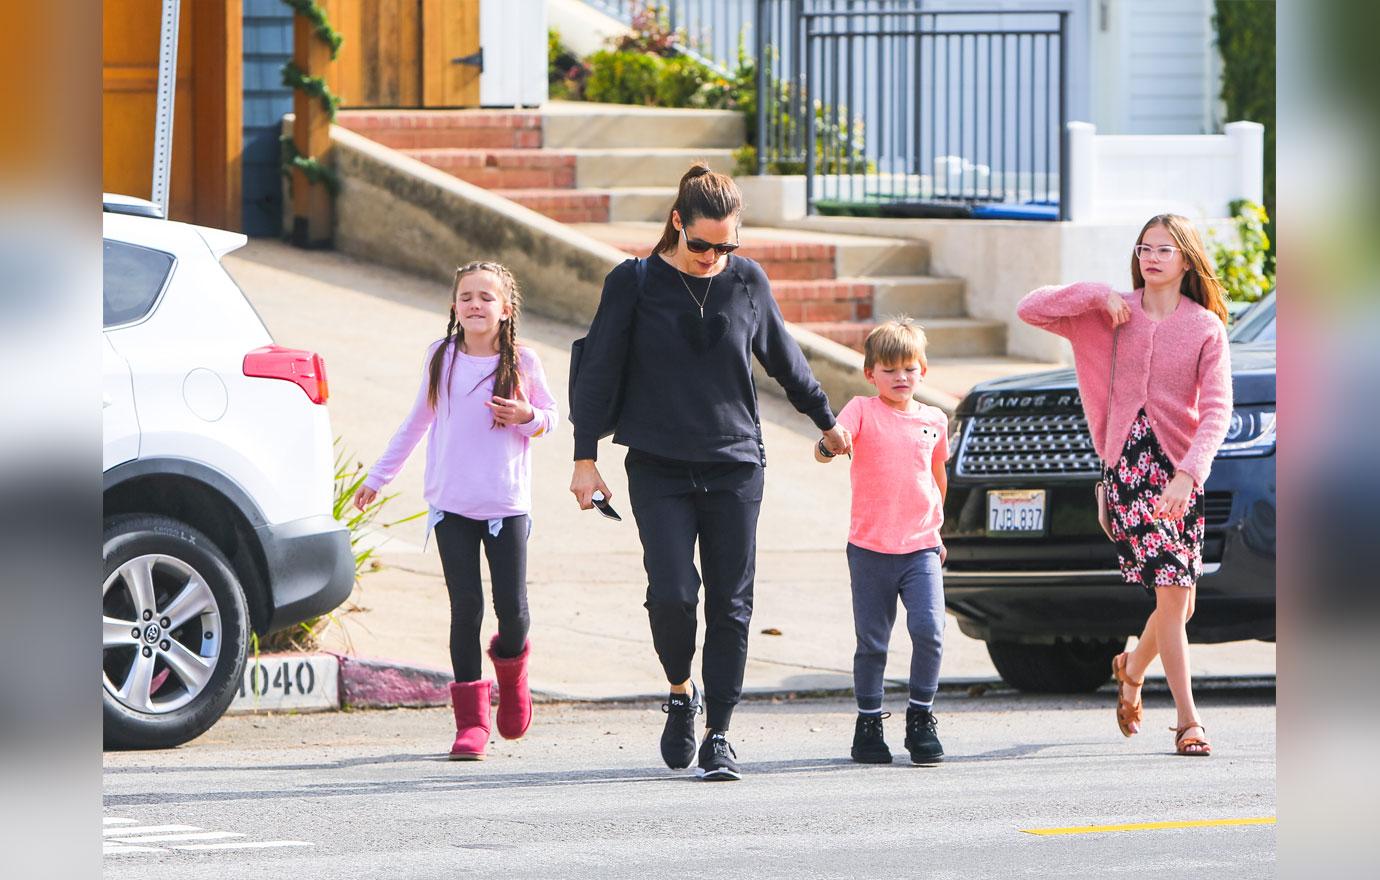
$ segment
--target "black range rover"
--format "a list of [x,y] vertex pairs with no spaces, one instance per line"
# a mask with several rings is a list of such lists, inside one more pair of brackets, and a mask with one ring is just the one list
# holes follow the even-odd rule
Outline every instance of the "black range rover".
[[[1077,692],[1094,690],[1109,678],[1111,657],[1123,650],[1128,636],[1139,633],[1154,603],[1141,588],[1121,581],[1115,550],[1097,524],[1094,490],[1100,468],[1083,415],[1072,368],[980,383],[961,401],[950,427],[951,454],[943,536],[948,552],[945,576],[946,605],[965,634],[985,641],[996,669],[1007,683],[1026,692]],[[1187,626],[1190,642],[1218,642],[1275,638],[1275,406],[1275,298],[1273,293],[1238,317],[1231,332],[1235,412],[1205,488],[1206,526],[1203,575],[1199,583],[1195,615]]]

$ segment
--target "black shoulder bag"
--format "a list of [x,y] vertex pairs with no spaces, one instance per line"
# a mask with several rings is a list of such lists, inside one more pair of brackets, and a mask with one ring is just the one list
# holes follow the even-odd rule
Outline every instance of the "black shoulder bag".
[[[614,433],[621,413],[624,391],[625,377],[620,373],[607,411],[600,426],[599,439],[605,439]],[[586,337],[581,337],[572,343],[570,361],[568,390],[570,405],[572,425],[574,424],[574,411],[579,374]],[[635,258],[635,267],[638,297],[643,294],[648,269],[647,264],[648,257]]]

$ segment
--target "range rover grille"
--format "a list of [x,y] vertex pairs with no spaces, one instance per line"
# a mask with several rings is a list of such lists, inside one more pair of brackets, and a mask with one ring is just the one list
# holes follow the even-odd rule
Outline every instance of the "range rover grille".
[[1097,475],[1101,465],[1081,413],[1048,414],[973,417],[962,441],[956,470],[962,476]]

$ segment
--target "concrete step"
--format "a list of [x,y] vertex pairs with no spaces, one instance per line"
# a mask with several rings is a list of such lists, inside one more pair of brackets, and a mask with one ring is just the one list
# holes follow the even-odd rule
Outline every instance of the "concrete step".
[[866,279],[873,284],[873,314],[880,318],[897,315],[907,315],[915,319],[950,318],[966,316],[965,288],[963,279],[925,276],[877,276]]
[[576,147],[606,149],[641,147],[678,149],[707,148],[736,149],[744,145],[746,137],[744,116],[736,111],[653,108],[621,105],[552,101],[541,108],[545,147],[559,149]]
[[951,395],[955,398],[955,403],[979,382],[1059,368],[1060,364],[1036,361],[1006,356],[986,356],[982,357],[940,357],[931,359],[925,383],[932,390]]
[[660,148],[623,147],[602,149],[578,148],[563,151],[575,159],[577,187],[676,186],[682,176],[695,161],[705,161],[714,171],[731,174],[734,168],[732,150],[724,148]]
[[399,149],[434,148],[469,148],[536,149],[542,146],[542,116],[535,112],[523,111],[453,110],[353,110],[340,112],[335,119],[337,124],[388,147]]
[[[932,359],[955,357],[1003,356],[1006,350],[1006,327],[1005,323],[963,318],[940,318],[921,322],[927,336],[927,358]],[[800,326],[860,351],[867,336],[875,325],[874,321],[852,322],[800,322]]]
[[656,186],[648,187],[621,186],[583,191],[605,193],[609,199],[609,222],[634,221],[664,223],[675,201],[678,191],[676,186]]

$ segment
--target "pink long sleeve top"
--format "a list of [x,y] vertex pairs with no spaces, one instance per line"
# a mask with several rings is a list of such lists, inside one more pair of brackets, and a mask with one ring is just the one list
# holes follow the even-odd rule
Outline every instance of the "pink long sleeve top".
[[450,348],[444,358],[440,393],[436,410],[426,401],[429,378],[426,368],[441,340],[429,347],[417,396],[410,412],[394,434],[385,452],[371,468],[364,485],[377,490],[394,479],[422,436],[429,431],[423,494],[432,510],[455,513],[471,519],[492,520],[528,513],[531,507],[531,439],[551,432],[557,423],[557,408],[547,386],[544,371],[536,354],[525,348],[519,348],[519,369],[522,390],[534,411],[534,419],[523,425],[492,427],[492,411],[483,404],[492,398],[498,356],[473,357]]
[[1028,293],[1017,306],[1018,316],[1026,322],[1068,338],[1072,345],[1082,404],[1096,451],[1105,462],[1116,462],[1139,410],[1145,409],[1156,437],[1176,468],[1189,474],[1200,488],[1205,484],[1214,458],[1227,433],[1232,411],[1232,385],[1228,342],[1224,324],[1216,315],[1187,297],[1182,297],[1175,311],[1158,322],[1147,316],[1142,306],[1143,289],[1124,295],[1132,318],[1121,327],[1116,349],[1116,374],[1108,418],[1108,397],[1114,329],[1104,303],[1112,288],[1101,283],[1081,282],[1063,286],[1045,286]]

